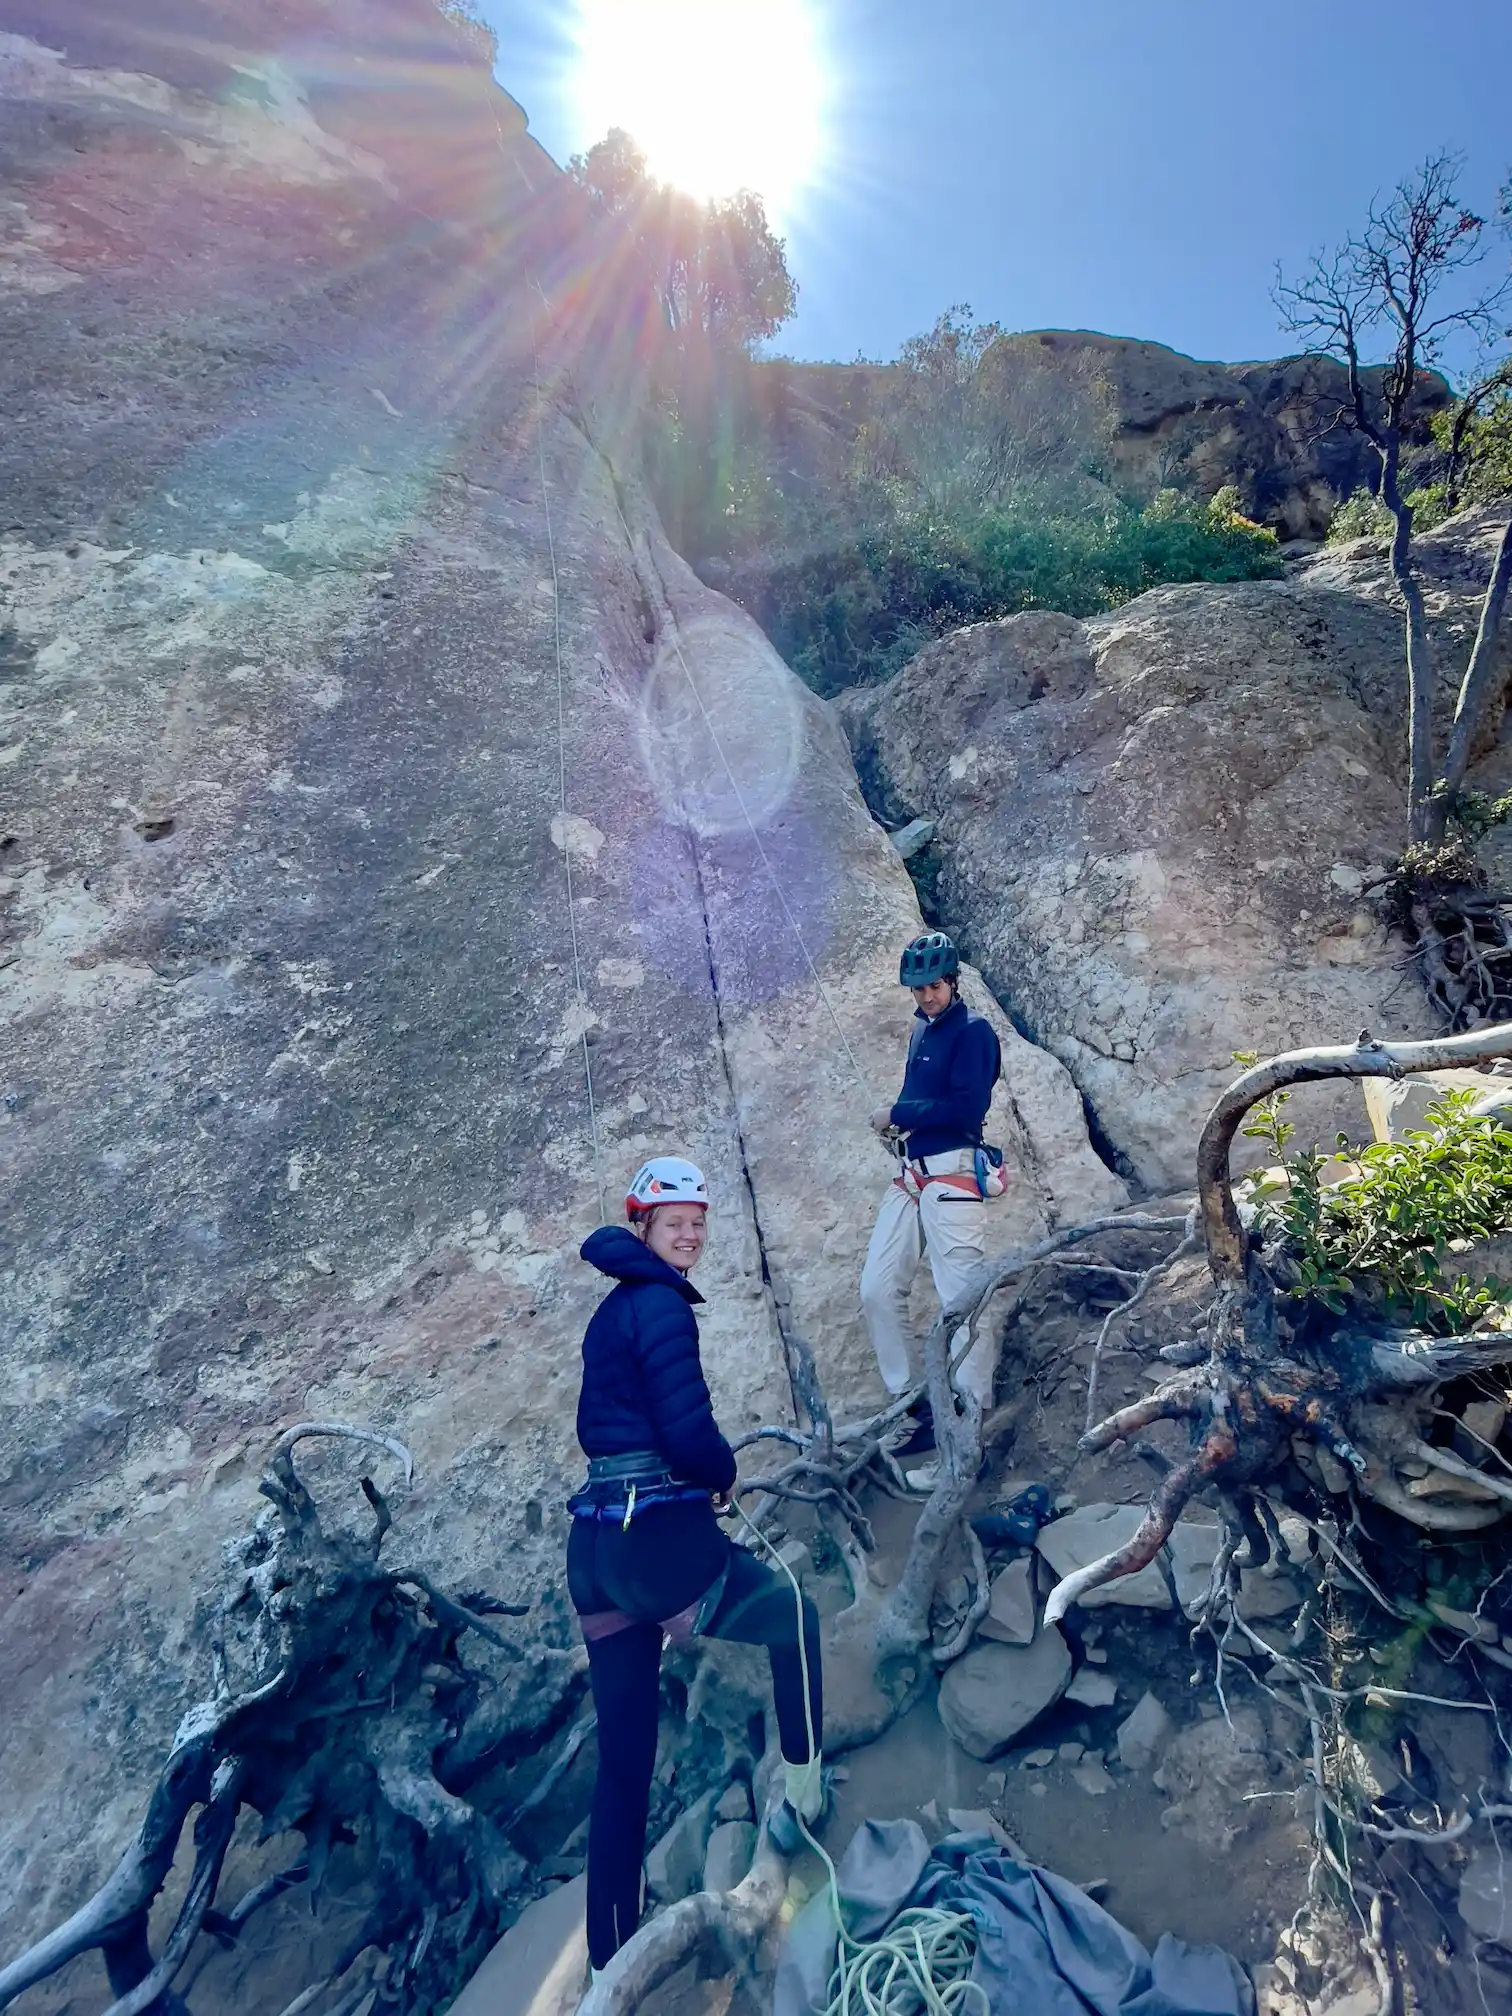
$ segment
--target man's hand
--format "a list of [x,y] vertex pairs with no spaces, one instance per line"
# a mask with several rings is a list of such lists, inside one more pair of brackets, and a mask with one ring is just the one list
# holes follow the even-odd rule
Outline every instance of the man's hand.
[[732,1495],[728,1492],[712,1492],[711,1497],[712,1507],[717,1517],[722,1518],[730,1516],[734,1509]]
[[884,1136],[892,1129],[891,1106],[883,1105],[874,1109],[869,1117],[869,1124],[872,1130],[880,1136]]

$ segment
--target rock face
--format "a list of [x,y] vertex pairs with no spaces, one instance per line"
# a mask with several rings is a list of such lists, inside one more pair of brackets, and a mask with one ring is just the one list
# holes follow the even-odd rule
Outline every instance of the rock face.
[[[1090,623],[1038,611],[966,628],[928,647],[883,686],[846,695],[840,703],[872,801],[892,820],[927,816],[938,827],[940,911],[1020,1025],[1067,1063],[1113,1145],[1143,1181],[1158,1188],[1191,1183],[1191,1152],[1205,1114],[1232,1071],[1232,1053],[1352,1039],[1363,1026],[1382,1036],[1430,1034],[1426,1002],[1399,970],[1362,890],[1402,845],[1402,626],[1386,592],[1384,549],[1363,541],[1283,582],[1162,588]],[[1421,543],[1446,697],[1468,654],[1476,601],[1503,518],[1482,511],[1454,521]],[[1328,1142],[1339,1125],[1363,1131],[1357,1092],[1300,1093],[1291,1108],[1305,1138]],[[1493,721],[1477,781],[1499,786],[1512,761]]]
[[[718,1411],[731,1432],[794,1413],[787,1343],[806,1336],[838,1405],[875,1391],[855,1287],[886,1164],[865,1126],[868,1108],[897,1085],[910,1013],[894,964],[919,915],[904,866],[861,802],[841,730],[738,612],[696,582],[554,390],[565,368],[591,411],[595,360],[555,310],[569,260],[546,163],[470,35],[418,0],[145,0],[129,9],[18,0],[0,37],[0,138],[12,235],[0,260],[6,427],[0,439],[0,1070],[3,1603],[0,1883],[13,1941],[59,1919],[99,1881],[134,1824],[178,1716],[208,1680],[196,1604],[218,1590],[221,1542],[255,1518],[257,1468],[274,1432],[302,1417],[374,1422],[414,1448],[416,1487],[393,1489],[397,1549],[445,1583],[535,1599],[529,1630],[569,1643],[560,1571],[580,1330],[600,1288],[575,1253],[646,1154],[678,1148],[704,1164],[714,1193],[703,1348]],[[997,1013],[1012,1085],[994,1124],[1017,1177],[998,1222],[1004,1243],[1124,1194],[1089,1146],[1075,1087]],[[360,1465],[323,1451],[305,1465],[312,1486],[344,1508]]]

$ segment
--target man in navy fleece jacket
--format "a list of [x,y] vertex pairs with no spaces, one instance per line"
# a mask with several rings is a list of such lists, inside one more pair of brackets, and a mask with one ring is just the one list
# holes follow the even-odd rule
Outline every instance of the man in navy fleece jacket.
[[[906,1390],[915,1380],[907,1314],[910,1286],[926,1252],[942,1307],[949,1307],[985,1255],[986,1207],[975,1174],[975,1157],[1002,1062],[998,1038],[988,1021],[970,1012],[959,996],[959,955],[946,934],[934,931],[912,942],[901,955],[900,982],[914,993],[916,1016],[900,1098],[872,1113],[871,1124],[879,1134],[903,1138],[899,1170],[883,1199],[859,1284],[862,1304],[883,1381],[892,1394]],[[996,1353],[991,1339],[983,1334],[955,1374],[956,1389],[970,1393],[985,1410],[990,1406]],[[935,1443],[926,1400],[914,1410],[914,1429],[899,1455],[925,1454]],[[933,1481],[928,1470],[911,1473],[909,1481],[925,1488]]]

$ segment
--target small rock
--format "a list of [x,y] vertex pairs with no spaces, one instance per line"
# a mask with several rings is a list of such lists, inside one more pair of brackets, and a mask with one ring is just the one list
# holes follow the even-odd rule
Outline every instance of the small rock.
[[1152,1693],[1146,1692],[1117,1731],[1117,1744],[1120,1761],[1128,1770],[1143,1771],[1155,1764],[1174,1731],[1173,1721]]
[[1023,1862],[1028,1859],[1019,1845],[987,1809],[955,1809],[947,1810],[947,1817],[952,1830],[959,1833],[987,1833],[1006,1853]]
[[1076,1765],[1070,1773],[1072,1780],[1085,1792],[1094,1796],[1100,1796],[1114,1790],[1114,1782],[1100,1760],[1088,1759]]
[[1085,1655],[1087,1663],[1096,1666],[1102,1666],[1106,1664],[1109,1656],[1106,1649],[1098,1646],[1088,1646]]
[[1046,1767],[1056,1761],[1057,1753],[1054,1748],[1039,1748],[1025,1753],[1021,1761],[1024,1768],[1037,1769]]
[[654,1902],[665,1903],[676,1901],[698,1887],[702,1874],[705,1852],[712,1824],[715,1794],[705,1795],[685,1810],[651,1849],[645,1863],[647,1889]]
[[753,1816],[749,1789],[742,1780],[733,1780],[721,1793],[714,1807],[715,1818],[722,1822],[734,1822],[748,1820]]
[[[1102,1503],[1082,1507],[1042,1528],[1035,1545],[1057,1575],[1062,1578],[1116,1550],[1132,1538],[1144,1519],[1143,1507]],[[1086,1593],[1080,1600],[1083,1608],[1115,1604],[1159,1610],[1172,1608],[1171,1596],[1159,1567],[1154,1561],[1137,1573]]]
[[1048,1793],[1048,1785],[1042,1780],[1036,1780],[1027,1787],[1028,1791],[1032,1796],[1043,1797]]
[[923,818],[917,818],[889,835],[892,844],[902,860],[908,861],[929,845],[934,838],[936,829],[933,821]]
[[777,1559],[784,1564],[792,1575],[801,1581],[813,1571],[814,1564],[810,1550],[804,1542],[794,1539],[789,1541],[778,1550]]
[[1106,1878],[1092,1878],[1075,1885],[1086,1895],[1096,1901],[1110,1889],[1110,1881]]
[[1089,1670],[1084,1667],[1075,1676],[1066,1691],[1065,1699],[1090,1708],[1102,1708],[1112,1705],[1117,1696],[1117,1684],[1110,1675]]
[[1461,1876],[1458,1903],[1459,1914],[1470,1929],[1480,1937],[1504,1943],[1512,1941],[1512,1870],[1509,1866],[1505,1849],[1490,1844],[1476,1846]]
[[1217,1524],[1183,1517],[1176,1524],[1167,1543],[1177,1601],[1187,1617],[1196,1618],[1199,1604],[1209,1591],[1212,1567],[1221,1541],[1221,1530]]
[[1059,1629],[1042,1630],[1032,1644],[1024,1647],[989,1642],[976,1645],[949,1667],[939,1689],[939,1713],[946,1730],[970,1755],[983,1759],[995,1758],[1063,1693],[1071,1677],[1071,1656]]
[[723,1894],[736,1887],[749,1871],[754,1858],[758,1831],[750,1821],[737,1819],[724,1822],[714,1828],[709,1838],[703,1873],[703,1890]]
[[1295,1578],[1285,1572],[1272,1575],[1257,1570],[1245,1569],[1241,1572],[1241,1585],[1237,1608],[1240,1616],[1248,1622],[1257,1622],[1289,1615],[1299,1608],[1303,1600],[1303,1592]]
[[1006,1773],[1000,1770],[988,1774],[984,1780],[984,1790],[989,1798],[998,1799],[1004,1795],[1006,1788]]
[[972,1597],[972,1586],[964,1576],[955,1576],[946,1584],[942,1593],[945,1605],[949,1610],[959,1613],[964,1612],[969,1605]]
[[1076,1510],[1079,1502],[1074,1493],[1063,1493],[1055,1498],[1053,1508],[1058,1516],[1068,1515]]
[[1084,1747],[1080,1742],[1069,1741],[1059,1746],[1056,1754],[1059,1761],[1068,1764],[1074,1764],[1080,1760],[1084,1754]]
[[926,1818],[932,1825],[939,1825],[939,1816],[937,1802],[932,1798],[919,1809],[922,1817]]
[[1036,1608],[1031,1559],[1027,1556],[1008,1565],[993,1579],[989,1609],[978,1628],[981,1637],[1013,1645],[1027,1646],[1032,1642],[1036,1627]]

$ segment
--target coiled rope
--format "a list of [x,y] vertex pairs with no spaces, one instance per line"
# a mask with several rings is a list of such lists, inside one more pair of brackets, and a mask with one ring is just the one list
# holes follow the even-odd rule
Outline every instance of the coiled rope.
[[[795,1808],[798,1829],[824,1865],[838,1938],[837,1955],[822,2016],[962,2016],[969,2010],[993,2016],[987,1992],[970,1978],[977,1948],[977,1924],[973,1914],[930,1907],[913,1907],[900,1913],[876,1940],[855,1940],[846,1929],[835,1863]],[[817,1756],[802,1591],[796,1575],[735,1499],[733,1505],[745,1530],[788,1581],[794,1593],[809,1760]]]

